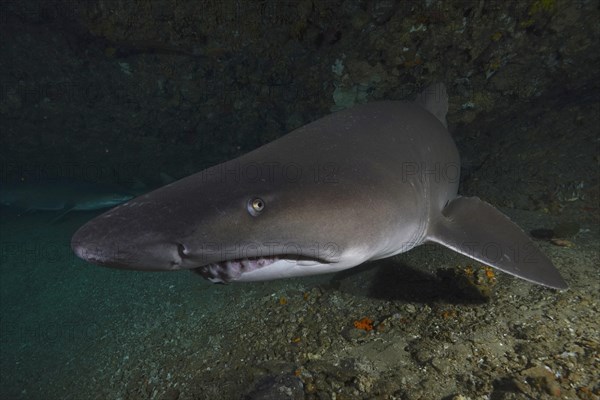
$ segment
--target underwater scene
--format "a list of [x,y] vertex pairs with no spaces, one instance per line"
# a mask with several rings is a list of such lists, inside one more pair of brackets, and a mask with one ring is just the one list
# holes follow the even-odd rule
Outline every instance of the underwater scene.
[[0,10],[0,399],[313,400],[435,400],[600,399],[600,69],[600,7],[597,1],[281,0],[248,1],[2,0]]

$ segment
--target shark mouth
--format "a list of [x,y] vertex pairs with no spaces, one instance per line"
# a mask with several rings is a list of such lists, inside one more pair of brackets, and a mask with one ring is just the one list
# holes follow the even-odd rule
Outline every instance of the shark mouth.
[[193,271],[208,280],[215,283],[228,283],[239,279],[242,275],[259,269],[280,261],[284,261],[293,264],[300,264],[311,265],[323,263],[323,261],[296,255],[275,255],[267,257],[262,256],[256,257],[251,257],[240,259],[226,260],[209,264],[193,269]]

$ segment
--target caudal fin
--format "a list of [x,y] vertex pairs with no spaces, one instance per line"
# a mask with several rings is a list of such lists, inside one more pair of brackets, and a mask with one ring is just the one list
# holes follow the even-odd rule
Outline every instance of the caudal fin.
[[428,235],[429,241],[438,243],[453,250],[507,273],[534,283],[557,289],[566,289],[568,286],[550,260],[538,249],[525,232],[494,207],[476,197],[458,197],[452,201],[443,209],[441,217],[436,221]]

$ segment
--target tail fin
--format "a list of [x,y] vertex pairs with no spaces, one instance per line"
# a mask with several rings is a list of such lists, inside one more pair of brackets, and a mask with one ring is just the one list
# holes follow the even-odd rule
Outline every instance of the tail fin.
[[442,211],[443,217],[439,219],[432,228],[428,235],[429,241],[438,243],[455,251],[507,273],[534,283],[557,289],[566,289],[568,286],[550,260],[539,250],[525,233],[506,216],[489,204],[476,197],[458,197],[449,203]]

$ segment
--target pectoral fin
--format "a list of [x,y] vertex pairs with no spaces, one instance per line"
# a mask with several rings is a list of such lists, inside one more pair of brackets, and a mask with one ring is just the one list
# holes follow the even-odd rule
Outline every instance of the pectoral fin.
[[432,225],[432,229],[428,234],[428,240],[442,245],[469,257],[517,277],[552,288],[565,289],[569,287],[550,260],[538,249],[525,232],[494,207],[476,197],[458,197],[452,201],[443,209],[441,217]]

